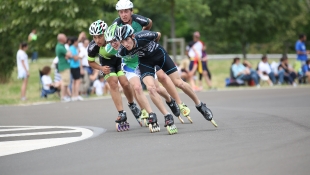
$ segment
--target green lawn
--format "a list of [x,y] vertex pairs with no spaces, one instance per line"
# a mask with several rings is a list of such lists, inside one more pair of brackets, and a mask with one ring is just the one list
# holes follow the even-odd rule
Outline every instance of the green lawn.
[[[20,101],[20,89],[22,82],[22,80],[17,79],[17,74],[16,67],[8,84],[0,84],[0,92],[1,96],[0,101],[0,105],[23,104],[27,104],[39,102],[59,101],[59,98],[55,95],[49,95],[48,99],[44,99],[40,98],[40,93],[39,74],[38,70],[42,68],[47,65],[52,65],[52,59],[39,59],[39,61],[34,63],[29,62],[30,68],[30,76],[27,89],[27,102]],[[232,60],[211,60],[208,62],[208,66],[212,74],[212,80],[213,86],[217,87],[217,89],[221,89],[225,88],[225,78],[229,77],[229,69],[231,65]],[[249,61],[255,69],[260,60],[249,60]],[[294,59],[290,59],[290,63],[294,63]],[[51,75],[52,79],[55,76]],[[273,61],[278,61],[277,59]],[[93,98],[94,96],[89,97]]]

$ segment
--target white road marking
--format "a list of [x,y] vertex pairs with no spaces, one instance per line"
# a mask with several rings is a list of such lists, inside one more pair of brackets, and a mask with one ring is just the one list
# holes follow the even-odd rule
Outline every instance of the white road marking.
[[[4,156],[19,153],[40,149],[58,146],[75,142],[83,140],[89,138],[93,135],[93,131],[85,128],[76,127],[60,126],[0,126],[0,150],[0,156]],[[13,137],[20,136],[34,136],[54,134],[60,134],[60,137],[62,133],[79,133],[83,133],[78,137],[68,137],[56,138],[45,139],[25,140],[5,141],[1,141],[1,138]],[[71,129],[69,130],[60,131],[40,132],[34,132],[28,133],[23,131],[31,130],[36,130],[38,129]],[[1,134],[4,131],[8,132],[9,131],[22,131],[24,133],[16,134]],[[5,127],[6,129],[1,129],[1,127]],[[12,128],[8,130],[7,128]]]

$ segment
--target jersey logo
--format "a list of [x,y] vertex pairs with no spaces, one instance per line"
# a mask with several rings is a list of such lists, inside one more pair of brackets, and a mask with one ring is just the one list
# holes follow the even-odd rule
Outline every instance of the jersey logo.
[[146,22],[148,21],[139,17],[135,18],[141,21]]

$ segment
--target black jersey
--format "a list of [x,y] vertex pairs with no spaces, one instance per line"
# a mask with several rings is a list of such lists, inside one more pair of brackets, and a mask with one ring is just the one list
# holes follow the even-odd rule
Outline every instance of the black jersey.
[[[132,23],[131,25],[134,30],[134,33],[141,31],[143,27],[147,26],[149,23],[149,19],[143,16],[135,14],[134,14],[130,17],[132,17]],[[125,25],[122,21],[120,17],[116,18],[113,22],[114,23],[116,22],[118,26],[119,26]]]
[[122,45],[118,51],[118,55],[124,58],[129,57],[129,58],[132,57],[138,56],[140,60],[141,59],[146,58],[150,58],[154,57],[158,52],[159,54],[158,49],[161,48],[162,48],[159,44],[155,42],[155,40],[158,36],[157,32],[154,32],[145,30],[136,33],[135,36],[134,41],[135,39],[135,45],[133,49],[132,50],[128,50],[124,47]]

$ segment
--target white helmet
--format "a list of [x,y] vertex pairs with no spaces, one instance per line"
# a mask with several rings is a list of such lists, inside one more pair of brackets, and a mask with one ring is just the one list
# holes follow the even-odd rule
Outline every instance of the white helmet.
[[117,10],[132,9],[133,7],[133,3],[129,0],[119,0],[116,5],[116,10],[119,11]]
[[89,34],[93,36],[94,35],[100,35],[104,34],[105,29],[106,30],[108,26],[105,22],[101,20],[98,20],[94,22],[90,25],[89,30]]

